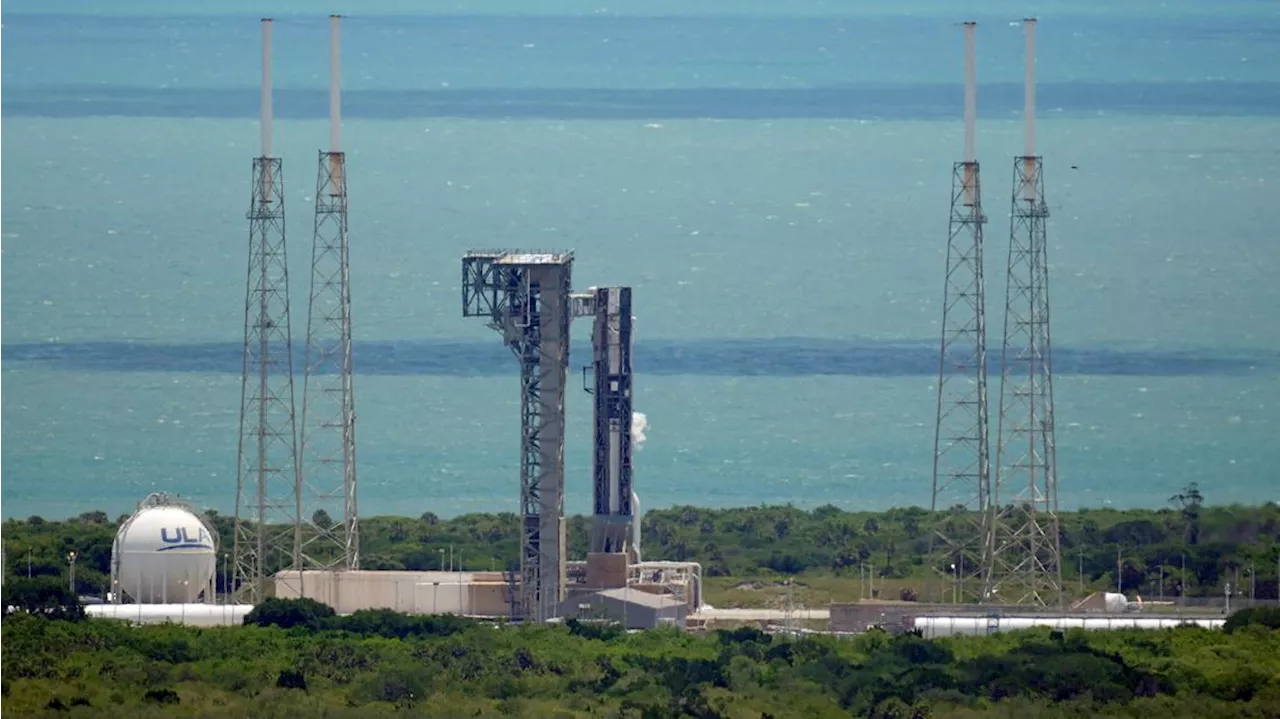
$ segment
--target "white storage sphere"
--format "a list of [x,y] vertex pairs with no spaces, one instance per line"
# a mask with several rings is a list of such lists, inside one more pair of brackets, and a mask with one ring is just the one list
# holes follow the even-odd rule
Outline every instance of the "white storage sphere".
[[213,532],[198,516],[183,507],[162,505],[142,508],[120,528],[113,546],[113,563],[117,568],[118,590],[140,603],[191,603],[197,601],[213,577],[217,566],[217,552]]

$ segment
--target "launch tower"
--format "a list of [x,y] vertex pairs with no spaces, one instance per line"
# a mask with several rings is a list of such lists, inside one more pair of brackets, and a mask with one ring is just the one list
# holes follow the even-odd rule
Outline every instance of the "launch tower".
[[564,491],[565,389],[568,363],[572,253],[536,253],[493,251],[467,253],[462,260],[463,315],[487,317],[491,328],[499,332],[520,363],[521,401],[521,496],[520,613],[526,621],[544,621],[555,616],[565,595],[566,541],[563,512]]

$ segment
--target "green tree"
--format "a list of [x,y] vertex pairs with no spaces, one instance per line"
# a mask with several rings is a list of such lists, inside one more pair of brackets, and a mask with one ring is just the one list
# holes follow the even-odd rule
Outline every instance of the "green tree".
[[1180,492],[1172,496],[1169,501],[1179,505],[1184,524],[1184,539],[1187,544],[1193,546],[1197,544],[1200,536],[1200,513],[1203,502],[1203,497],[1196,482],[1191,482]]

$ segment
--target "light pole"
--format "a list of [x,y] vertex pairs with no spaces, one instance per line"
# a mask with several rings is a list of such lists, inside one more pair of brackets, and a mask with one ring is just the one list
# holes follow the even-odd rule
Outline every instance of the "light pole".
[[1181,566],[1180,587],[1179,600],[1181,605],[1185,607],[1185,597],[1187,589],[1186,580],[1186,563],[1185,552],[1181,556]]
[[68,553],[67,557],[69,565],[69,587],[72,594],[76,596],[75,569],[75,564],[77,557],[77,553],[73,550]]
[[1123,564],[1121,547],[1117,544],[1117,593],[1123,594],[1122,584],[1122,572]]
[[1082,597],[1084,596],[1083,585],[1083,544],[1078,549],[1078,594]]
[[440,547],[439,551],[440,557],[440,571],[444,572],[445,568],[445,549]]

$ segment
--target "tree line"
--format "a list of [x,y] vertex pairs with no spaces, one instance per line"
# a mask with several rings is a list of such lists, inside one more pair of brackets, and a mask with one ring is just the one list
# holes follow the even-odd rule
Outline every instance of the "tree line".
[[131,626],[114,620],[59,619],[18,611],[3,620],[2,701],[12,716],[253,717],[371,717],[394,713],[420,717],[695,718],[869,717],[875,719],[957,719],[980,716],[1009,717],[1150,716],[1225,719],[1274,716],[1280,699],[1280,621],[1274,610],[1252,609],[1231,617],[1226,632],[1189,627],[1168,630],[1103,632],[1032,630],[987,636],[926,640],[914,634],[895,636],[876,630],[849,640],[824,637],[794,639],[745,628],[696,636],[669,628],[630,634],[610,625],[582,624],[512,626],[447,617],[406,616],[379,609],[338,618],[330,608],[308,600],[269,600],[257,606],[242,626],[204,629],[170,625]]
[[[1280,505],[1206,506],[1194,484],[1161,509],[1086,509],[1058,514],[1064,579],[1069,589],[1122,589],[1140,594],[1219,598],[1230,581],[1236,595],[1277,600],[1280,568]],[[648,511],[642,521],[642,548],[646,558],[701,562],[706,577],[761,577],[815,573],[854,576],[873,570],[877,577],[908,580],[930,577],[930,540],[941,527],[960,533],[976,524],[954,511],[934,512],[915,507],[876,512],[851,512],[828,505],[808,511],[788,506],[712,509],[683,506]],[[518,517],[513,513],[478,513],[443,519],[427,512],[419,517],[374,517],[361,519],[362,569],[425,569],[508,570],[518,561]],[[36,517],[4,522],[6,576],[69,578],[68,553],[76,552],[76,591],[81,594],[99,594],[109,583],[111,545],[117,528],[127,517],[112,521],[104,512],[91,512],[60,522]],[[590,518],[578,515],[568,519],[570,558],[584,559]],[[230,553],[233,518],[211,512],[212,525],[223,539],[222,553]],[[219,560],[218,591],[223,589],[225,558]]]

